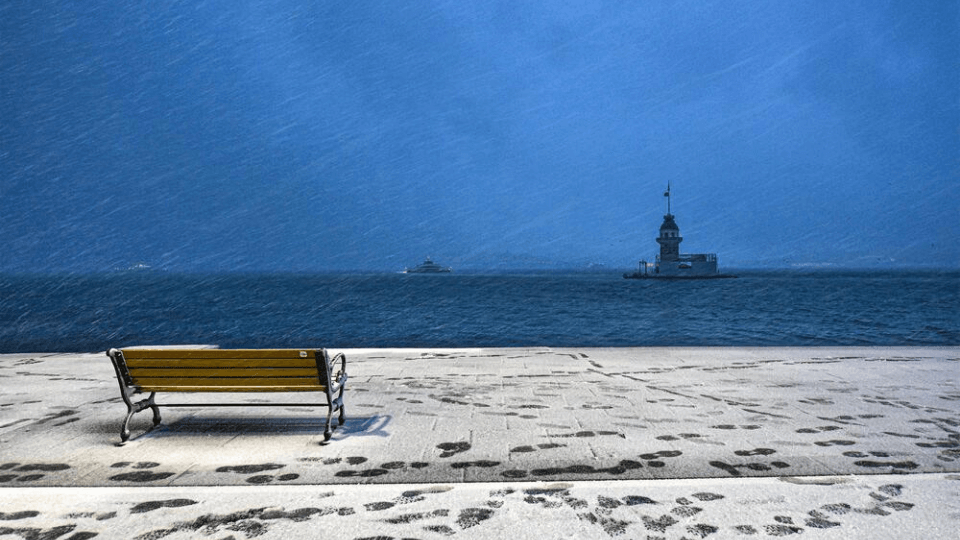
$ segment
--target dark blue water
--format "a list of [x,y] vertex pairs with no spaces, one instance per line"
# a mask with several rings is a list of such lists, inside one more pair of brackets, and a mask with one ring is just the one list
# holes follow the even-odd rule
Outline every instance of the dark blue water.
[[554,273],[506,275],[407,275],[395,274],[325,275],[181,275],[156,272],[133,272],[86,276],[0,276],[0,352],[101,351],[111,347],[151,344],[217,344],[223,347],[331,347],[625,346],[960,345],[960,272],[797,272],[741,272],[738,279],[672,282],[624,279],[617,273]]

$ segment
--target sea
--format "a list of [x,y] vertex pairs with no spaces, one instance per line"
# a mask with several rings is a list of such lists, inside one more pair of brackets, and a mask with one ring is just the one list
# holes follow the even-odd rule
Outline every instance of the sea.
[[732,346],[960,345],[960,270],[835,271],[831,270],[743,270],[736,279],[677,281],[624,279],[617,271],[565,272],[459,273],[430,275],[357,273],[353,274],[181,274],[148,270],[85,275],[0,275],[0,353],[95,352],[123,346],[206,344],[229,348],[374,348]]

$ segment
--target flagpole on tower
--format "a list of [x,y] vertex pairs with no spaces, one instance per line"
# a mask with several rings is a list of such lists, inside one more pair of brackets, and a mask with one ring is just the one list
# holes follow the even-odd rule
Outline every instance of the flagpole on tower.
[[670,196],[670,183],[668,180],[668,186],[666,191],[664,194],[665,197],[667,197],[667,204],[668,208],[667,215],[671,215]]

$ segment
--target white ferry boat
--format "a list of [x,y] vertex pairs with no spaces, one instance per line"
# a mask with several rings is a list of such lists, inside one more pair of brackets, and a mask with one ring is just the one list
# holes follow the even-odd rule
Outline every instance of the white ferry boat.
[[412,274],[416,273],[419,274],[448,273],[453,272],[451,267],[443,267],[431,260],[428,256],[425,261],[419,265],[413,268],[406,268],[403,273]]

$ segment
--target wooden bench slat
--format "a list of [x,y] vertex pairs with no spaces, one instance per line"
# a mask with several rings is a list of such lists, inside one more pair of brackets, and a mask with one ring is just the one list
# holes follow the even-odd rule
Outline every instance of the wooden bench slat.
[[278,377],[311,377],[313,381],[318,382],[317,370],[315,366],[311,368],[264,367],[242,368],[233,367],[227,368],[192,368],[186,369],[179,367],[166,367],[147,368],[139,367],[130,367],[129,372],[134,380],[150,377],[167,377],[174,376],[186,378],[235,377],[273,378]]
[[297,359],[187,359],[180,360],[168,359],[125,359],[128,368],[160,368],[167,367],[172,369],[187,368],[252,368],[263,367],[306,368],[316,369],[315,358]]
[[124,359],[128,361],[135,359],[221,359],[227,358],[244,359],[313,359],[316,351],[308,349],[168,349],[122,349]]
[[240,392],[244,393],[255,392],[310,392],[323,391],[324,387],[296,386],[287,386],[278,385],[274,386],[237,387],[231,386],[148,386],[142,387],[144,391],[151,392],[194,392],[198,393],[211,392],[230,392],[235,393]]
[[262,386],[307,386],[324,390],[325,386],[320,385],[316,377],[223,377],[189,378],[168,375],[160,377],[140,377],[134,379],[134,383],[142,388],[149,386],[157,386],[202,387],[206,386],[215,387],[225,387],[244,388]]

